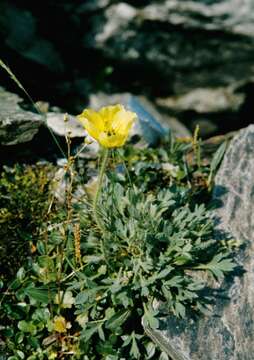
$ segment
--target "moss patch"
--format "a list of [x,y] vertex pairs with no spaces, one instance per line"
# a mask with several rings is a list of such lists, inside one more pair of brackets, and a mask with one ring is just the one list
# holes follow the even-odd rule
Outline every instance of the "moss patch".
[[6,278],[8,278],[15,274],[15,273],[27,256],[32,253],[34,244],[38,238],[39,230],[47,216],[47,211],[49,204],[49,185],[52,178],[53,166],[49,165],[26,166],[22,165],[16,165],[11,168],[5,167],[0,176],[0,252],[1,274]]

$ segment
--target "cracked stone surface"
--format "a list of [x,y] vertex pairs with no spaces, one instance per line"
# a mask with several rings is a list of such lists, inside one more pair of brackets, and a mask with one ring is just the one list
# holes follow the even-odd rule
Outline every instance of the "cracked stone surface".
[[213,197],[221,202],[221,206],[216,210],[215,214],[220,220],[219,228],[230,233],[234,239],[242,243],[241,247],[236,250],[236,260],[242,270],[234,273],[231,277],[226,278],[217,292],[216,302],[211,315],[197,319],[178,320],[174,317],[167,317],[162,321],[161,330],[150,331],[150,336],[170,355],[173,360],[253,360],[254,346],[254,227],[254,125],[250,125],[248,128],[244,129],[232,140],[216,178],[216,184]]
[[[180,95],[198,88],[219,88],[230,85],[237,87],[253,75],[253,67],[252,63],[253,55],[254,23],[254,4],[252,0],[212,0],[208,1],[198,0],[192,1],[180,0],[165,0],[163,1],[152,1],[142,8],[124,2],[114,3],[105,9],[103,20],[98,27],[98,19],[92,19],[95,35],[93,39],[89,38],[91,45],[105,53],[109,58],[120,61],[144,64],[157,74],[161,74],[161,87],[165,85],[172,89],[173,93]],[[243,68],[242,61],[245,65]]]
[[0,145],[14,145],[30,141],[38,131],[40,126],[43,124],[43,118],[39,115],[22,109],[19,104],[22,100],[19,96],[6,91],[0,87]]

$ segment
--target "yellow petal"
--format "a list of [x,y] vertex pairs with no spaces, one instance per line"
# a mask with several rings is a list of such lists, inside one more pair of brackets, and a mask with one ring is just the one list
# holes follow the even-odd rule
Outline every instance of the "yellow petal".
[[117,135],[119,134],[109,136],[105,133],[101,133],[98,140],[100,144],[104,147],[108,148],[121,147],[125,142],[127,138],[127,135]]
[[104,107],[101,108],[98,113],[100,113],[99,114],[103,120],[105,125],[108,126],[110,126],[112,122],[113,118],[117,112],[118,112],[123,109],[123,106],[119,104],[115,105],[112,105]]
[[[84,120],[86,119],[91,123],[92,123],[94,127],[96,127],[99,131],[103,131],[104,129],[104,122],[102,118],[99,113],[94,111],[90,109],[85,109],[79,116],[78,114],[78,118],[83,125]],[[85,126],[84,124],[83,126]]]
[[128,134],[129,131],[136,117],[136,114],[132,112],[122,109],[122,110],[116,113],[113,119],[112,124],[112,129],[113,129],[115,133],[122,134]]
[[82,118],[81,121],[82,124],[90,136],[96,140],[98,140],[99,135],[101,132],[91,121],[86,118]]
[[78,118],[89,134],[92,137],[96,140],[103,146],[108,148],[115,147],[119,147],[123,145],[127,139],[130,128],[132,126],[133,122],[136,117],[135,113],[128,111],[126,111],[122,105],[117,104],[101,108],[98,112],[96,112],[90,109],[85,109],[78,117]]

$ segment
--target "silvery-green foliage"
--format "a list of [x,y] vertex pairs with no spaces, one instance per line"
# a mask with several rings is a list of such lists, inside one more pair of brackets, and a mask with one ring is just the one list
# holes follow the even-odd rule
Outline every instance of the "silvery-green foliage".
[[[149,337],[150,329],[160,327],[160,316],[171,313],[178,317],[185,317],[189,311],[200,313],[208,311],[207,305],[212,299],[208,297],[206,278],[218,280],[234,268],[226,242],[226,235],[221,242],[213,237],[214,225],[207,207],[214,175],[222,156],[221,149],[208,167],[207,163],[196,165],[192,157],[186,158],[192,146],[172,139],[158,148],[137,149],[130,145],[118,150],[120,161],[115,158],[109,165],[109,169],[100,200],[98,211],[104,228],[98,228],[92,214],[91,204],[87,198],[73,199],[73,208],[53,206],[50,199],[43,204],[47,214],[40,223],[38,238],[33,238],[33,251],[9,284],[0,280],[0,287],[4,290],[0,298],[1,306],[0,355],[5,354],[8,360],[16,359],[39,360],[54,359],[115,360],[152,359],[169,360],[165,352],[161,352]],[[83,176],[91,165],[90,160],[86,166],[81,162],[75,184],[79,186],[88,180]],[[10,204],[24,208],[19,186],[18,191],[7,191],[14,200]],[[34,176],[33,182],[40,184]],[[67,216],[70,209],[72,217]],[[22,233],[16,232],[18,238]],[[38,213],[40,221],[42,213]]]
[[96,230],[87,232],[88,219],[84,220],[83,226],[85,238],[83,245],[86,254],[87,266],[82,283],[82,291],[76,298],[77,314],[85,314],[87,320],[80,335],[83,343],[90,356],[96,351],[101,356],[114,356],[107,359],[156,359],[160,356],[157,349],[152,349],[143,327],[159,328],[159,315],[170,312],[181,318],[189,311],[206,311],[206,299],[201,292],[207,285],[199,275],[201,269],[206,271],[217,280],[234,268],[234,264],[219,242],[213,239],[214,224],[207,209],[203,204],[189,207],[189,193],[186,188],[173,186],[155,193],[145,193],[134,186],[125,187],[119,182],[106,182],[100,202],[100,214],[105,227],[104,236]]

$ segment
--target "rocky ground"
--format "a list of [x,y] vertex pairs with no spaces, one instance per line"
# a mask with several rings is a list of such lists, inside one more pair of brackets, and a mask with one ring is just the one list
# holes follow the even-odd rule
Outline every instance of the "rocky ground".
[[[180,321],[169,317],[162,320],[161,331],[146,331],[173,360],[212,360],[216,358],[224,360],[253,360],[253,292],[252,288],[253,272],[253,221],[252,216],[253,180],[253,126],[245,127],[253,122],[254,54],[254,3],[250,0],[192,0],[134,1],[92,0],[72,2],[68,0],[58,2],[46,1],[39,3],[28,1],[3,0],[0,5],[0,39],[2,47],[1,57],[9,66],[36,102],[34,107],[21,90],[4,70],[0,70],[0,152],[1,166],[11,166],[15,163],[57,164],[56,170],[62,170],[65,164],[64,155],[58,145],[65,151],[67,133],[70,137],[74,154],[81,147],[86,133],[74,117],[86,106],[97,108],[107,104],[122,103],[129,109],[136,112],[139,118],[131,135],[131,141],[138,147],[155,147],[171,132],[178,137],[190,137],[198,123],[203,141],[202,148],[205,154],[214,153],[220,143],[226,139],[232,139],[216,179],[214,198],[220,201],[220,207],[215,210],[215,214],[220,220],[221,229],[230,233],[239,268],[229,280],[220,285],[214,313],[196,322],[191,319]],[[85,159],[96,156],[98,148],[93,142],[82,155]],[[66,110],[69,114],[68,121],[64,121]]]
[[[192,131],[199,122],[204,137],[240,128],[252,122],[254,37],[253,18],[253,2],[234,0],[189,1],[177,0],[126,2],[107,0],[67,1],[56,2],[48,1],[38,4],[31,1],[5,1],[1,1],[0,36],[3,51],[1,55],[20,79],[31,95],[37,100],[43,100],[75,114],[88,104],[91,94],[103,93],[107,94],[129,92],[136,95],[146,96],[164,113],[178,119]],[[17,91],[6,75],[1,72],[0,83],[12,91]]]

